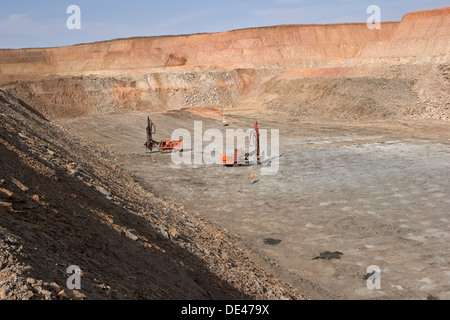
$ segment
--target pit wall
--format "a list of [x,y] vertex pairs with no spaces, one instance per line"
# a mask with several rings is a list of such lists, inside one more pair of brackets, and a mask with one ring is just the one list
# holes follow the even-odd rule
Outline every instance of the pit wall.
[[260,111],[264,110],[273,111],[290,116],[319,119],[343,119],[430,118],[444,120],[450,120],[450,77],[448,65],[438,64],[398,64],[382,66],[368,66],[364,68],[270,69],[239,69],[228,71],[217,71],[165,73],[154,73],[116,77],[87,76],[67,77],[48,77],[32,80],[19,80],[2,83],[1,87],[35,108],[49,119],[105,114],[135,112],[162,112],[193,107]]
[[399,117],[428,118],[446,120],[450,118],[449,72],[450,58],[450,7],[441,9],[411,13],[404,16],[401,22],[382,22],[380,30],[370,30],[365,23],[357,23],[322,25],[291,25],[244,29],[220,33],[122,39],[63,47],[10,50],[0,50],[0,86],[34,107],[49,118],[70,117],[133,111],[158,112],[193,107],[230,107],[238,109],[269,110],[306,117],[383,118]]
[[230,70],[242,68],[257,68],[326,67],[330,65],[343,63],[356,64],[366,61],[401,62],[433,62],[446,63],[450,57],[450,7],[406,14],[400,22],[383,22],[380,29],[369,29],[365,23],[351,23],[320,25],[286,25],[236,30],[219,33],[121,39],[62,47],[20,49],[16,50],[0,49],[0,80],[28,79],[51,75],[66,76],[77,76],[93,74],[105,76],[116,76],[126,74],[147,74],[153,72],[207,70]]
[[90,76],[60,77],[47,77],[31,80],[19,80],[3,83],[1,87],[34,107],[49,119],[58,118],[66,118],[100,114],[106,114],[137,111],[154,112],[161,112],[185,108],[203,106],[210,107],[227,105],[236,101],[241,97],[241,91],[239,87],[238,71],[230,72],[188,72],[179,74],[167,73],[155,73],[115,77]]

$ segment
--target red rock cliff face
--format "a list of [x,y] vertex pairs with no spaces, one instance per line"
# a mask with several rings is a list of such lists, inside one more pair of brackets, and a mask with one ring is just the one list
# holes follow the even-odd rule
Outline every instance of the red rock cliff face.
[[[438,108],[445,119],[449,103],[448,93],[443,93],[448,87],[448,66],[450,59],[450,7],[436,10],[417,12],[405,15],[401,22],[383,22],[380,30],[371,30],[363,23],[320,25],[288,25],[237,30],[220,33],[122,39],[63,47],[36,49],[0,50],[0,84],[29,103],[43,110],[52,110],[51,115],[97,113],[120,111],[126,104],[126,109],[163,110],[194,106],[248,105],[257,109],[278,105],[277,96],[289,96],[289,109],[315,108],[313,114],[323,114],[318,105],[342,101],[343,108],[348,102],[363,101],[352,97],[342,97],[342,90],[335,90],[341,83],[326,84],[304,83],[307,79],[348,78],[357,79],[363,77],[371,79],[398,78],[404,82],[396,82],[409,103],[400,110],[422,110],[419,105],[410,106],[411,96],[418,102],[429,103],[429,108]],[[380,81],[353,82],[354,88],[382,96]],[[383,109],[395,108],[407,101],[400,96],[396,101],[383,103]],[[69,105],[76,109],[76,101],[82,101],[84,106],[76,112],[65,112]],[[296,87],[322,88],[320,92],[304,92]],[[338,97],[328,94],[335,91]],[[328,100],[319,100],[326,95]],[[361,109],[358,104],[353,109]]]
[[148,72],[154,68],[211,69],[223,69],[276,66],[304,66],[319,65],[340,62],[351,59],[405,57],[442,56],[449,57],[450,7],[437,10],[418,12],[405,15],[401,22],[384,22],[380,30],[371,30],[364,24],[304,25],[292,25],[236,30],[223,33],[124,39],[65,47],[41,49],[7,50],[0,50],[0,71],[3,76],[38,76],[51,74],[68,75],[78,75],[86,73],[97,73],[120,72],[135,73]]
[[450,57],[450,7],[442,9],[418,12],[406,14],[398,25],[395,31],[389,39],[383,41],[373,42],[368,42],[364,47],[360,56],[362,58],[408,58],[411,60],[417,59],[419,61],[435,59],[433,61],[448,61]]
[[78,75],[86,73],[137,73],[148,72],[156,68],[165,68],[182,67],[181,69],[219,69],[296,65],[306,66],[316,63],[336,62],[355,57],[364,45],[370,42],[387,40],[391,38],[399,23],[385,23],[381,30],[369,30],[365,24],[314,25],[307,26],[301,25],[246,29],[214,34],[204,34],[168,37],[157,37],[117,40],[65,47],[42,49],[4,50],[0,51],[0,69],[3,75],[41,76],[50,74],[67,75]]

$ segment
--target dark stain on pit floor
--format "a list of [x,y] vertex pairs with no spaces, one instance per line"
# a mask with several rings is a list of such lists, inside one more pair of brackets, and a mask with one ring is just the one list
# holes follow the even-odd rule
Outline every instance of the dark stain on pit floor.
[[364,280],[367,280],[371,277],[376,274],[376,271],[371,272],[373,273],[366,273],[363,277]]
[[264,244],[271,245],[278,245],[282,240],[271,238],[265,238],[264,240],[263,238]]
[[333,252],[327,251],[323,252],[321,252],[319,256],[314,257],[312,260],[325,259],[340,259],[340,256],[344,254],[343,253],[338,251]]

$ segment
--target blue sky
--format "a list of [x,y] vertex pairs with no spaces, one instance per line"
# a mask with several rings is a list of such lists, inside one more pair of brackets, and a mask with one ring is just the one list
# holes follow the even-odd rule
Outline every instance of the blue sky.
[[[149,36],[220,32],[235,29],[283,24],[322,24],[348,22],[366,22],[369,16],[366,12],[369,5],[378,5],[381,10],[381,21],[399,21],[407,12],[440,8],[450,6],[450,0],[287,0],[215,0],[201,1],[161,0],[157,1],[133,0],[124,1],[114,0],[39,0],[17,0],[15,1],[2,1],[0,15],[0,48],[51,47],[137,36]],[[81,30],[68,30],[66,23],[70,15],[65,12],[70,5],[78,5],[81,10]]]

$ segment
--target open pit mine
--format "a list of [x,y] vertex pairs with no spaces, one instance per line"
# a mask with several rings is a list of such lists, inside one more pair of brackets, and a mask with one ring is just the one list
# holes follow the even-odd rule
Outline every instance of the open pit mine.
[[[382,22],[380,29],[369,29],[365,22],[321,25],[285,25],[212,33],[120,39],[52,48],[0,49],[0,299],[450,299],[450,7],[406,14],[401,21]],[[212,140],[208,132],[225,137],[227,130],[253,130],[256,122],[258,136],[270,147],[256,164],[226,166],[205,157]],[[176,128],[192,136],[192,142],[183,137],[182,154],[188,159],[201,159],[200,163],[174,163],[173,152],[160,152],[163,139],[169,145]],[[71,270],[79,270],[80,287],[70,282]],[[211,159],[229,151],[220,144]],[[266,175],[264,170],[276,163],[276,171]]]

